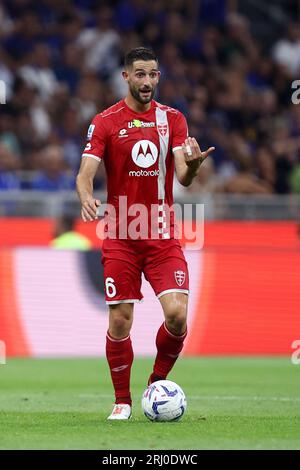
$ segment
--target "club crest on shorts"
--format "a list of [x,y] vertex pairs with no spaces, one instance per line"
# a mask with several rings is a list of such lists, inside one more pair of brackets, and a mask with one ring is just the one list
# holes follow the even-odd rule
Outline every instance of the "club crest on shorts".
[[184,272],[180,270],[174,272],[174,275],[176,282],[180,288],[183,284],[184,284],[186,276],[185,272]]

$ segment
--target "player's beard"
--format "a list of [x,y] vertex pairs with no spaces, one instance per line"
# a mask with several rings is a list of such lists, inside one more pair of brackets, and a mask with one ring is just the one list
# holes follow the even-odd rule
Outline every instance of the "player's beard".
[[133,87],[131,84],[129,88],[131,93],[135,100],[142,104],[148,104],[153,99],[155,92],[155,88],[150,89],[150,88],[142,90],[145,91],[150,91],[150,93],[149,97],[145,98],[142,97],[140,93],[141,93],[141,90]]

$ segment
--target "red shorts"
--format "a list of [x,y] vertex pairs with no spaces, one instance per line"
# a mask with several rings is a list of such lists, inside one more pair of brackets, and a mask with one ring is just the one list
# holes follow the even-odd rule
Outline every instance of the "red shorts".
[[169,292],[180,292],[188,294],[189,284],[188,271],[187,264],[180,245],[177,239],[155,240],[131,240],[105,239],[102,248],[102,261],[104,268],[104,275],[106,298],[106,304],[130,303],[139,302],[143,297],[141,292],[142,272],[149,282],[158,298]]

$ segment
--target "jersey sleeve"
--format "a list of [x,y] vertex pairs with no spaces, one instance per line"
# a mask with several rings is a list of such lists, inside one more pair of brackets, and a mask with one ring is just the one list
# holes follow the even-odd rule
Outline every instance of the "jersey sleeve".
[[89,157],[94,159],[100,162],[103,158],[105,153],[106,145],[106,130],[104,124],[102,115],[96,115],[88,129],[87,136],[87,142],[81,157]]
[[174,121],[173,136],[172,143],[172,148],[173,152],[178,149],[181,149],[182,145],[182,144],[188,136],[188,129],[187,122],[185,118],[182,113],[178,112],[178,113],[175,120]]

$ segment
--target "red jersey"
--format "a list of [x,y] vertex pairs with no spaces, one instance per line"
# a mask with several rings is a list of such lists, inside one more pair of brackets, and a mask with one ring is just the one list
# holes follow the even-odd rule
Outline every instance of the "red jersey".
[[87,137],[88,141],[82,156],[104,161],[107,175],[107,203],[113,206],[116,210],[116,224],[120,232],[118,238],[126,238],[123,228],[120,230],[120,221],[124,214],[126,198],[128,213],[127,223],[133,220],[137,204],[146,206],[150,215],[151,206],[158,208],[157,218],[159,238],[172,238],[173,221],[166,223],[166,212],[173,204],[173,196],[172,192],[174,173],[174,150],[180,148],[188,135],[186,119],[179,111],[152,100],[150,109],[143,113],[136,112],[127,106],[124,99],[101,113],[96,115],[89,128]]

